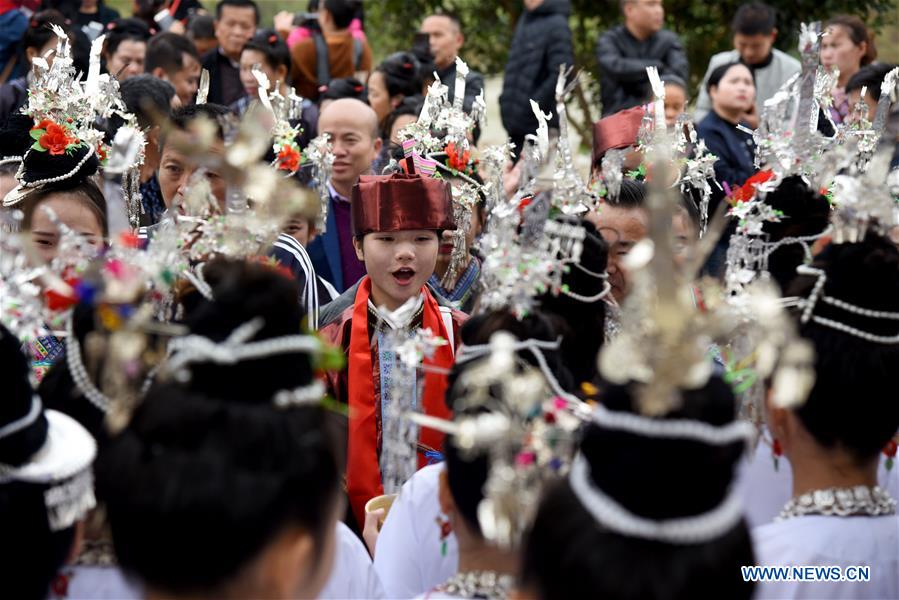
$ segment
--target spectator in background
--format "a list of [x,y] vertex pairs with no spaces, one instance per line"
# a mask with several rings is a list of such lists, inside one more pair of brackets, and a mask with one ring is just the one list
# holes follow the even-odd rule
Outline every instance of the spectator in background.
[[401,130],[408,125],[417,121],[424,103],[424,98],[421,94],[404,98],[402,102],[388,115],[382,130],[382,139],[385,146],[390,146],[389,151],[398,148],[402,157],[401,140],[398,135]]
[[345,98],[334,101],[321,112],[318,124],[318,132],[330,134],[334,159],[331,178],[327,184],[330,197],[325,232],[314,239],[308,246],[308,252],[316,273],[335,287],[341,293],[356,283],[365,273],[365,266],[357,257],[353,244],[353,232],[351,222],[351,203],[352,189],[362,175],[371,174],[371,167],[381,148],[382,143],[379,135],[377,118],[370,106],[356,99]]
[[[240,78],[247,94],[229,107],[238,115],[243,115],[249,107],[251,102],[259,98],[259,84],[253,73],[253,66],[258,65],[269,81],[268,92],[278,91],[285,98],[288,94],[288,78],[291,67],[290,52],[286,44],[272,28],[259,31],[244,47],[240,61]],[[315,137],[319,110],[316,104],[307,99],[303,99],[300,118],[296,121],[292,120],[292,125],[301,125],[302,131],[296,140],[300,148],[304,148],[311,139]]]
[[[291,49],[300,41],[311,37],[317,32],[322,32],[318,22],[319,0],[309,0],[306,13],[300,15],[287,11],[282,11],[274,16],[274,25],[277,32],[286,39],[288,45]],[[349,26],[349,30],[354,39],[366,41],[361,18],[362,6],[360,2],[354,17]]]
[[187,36],[194,44],[199,56],[204,56],[213,50],[218,46],[218,41],[215,36],[215,31],[214,20],[212,16],[207,14],[196,14],[189,18],[187,29]]
[[598,41],[597,54],[600,71],[600,88],[603,117],[624,109],[637,106],[652,93],[646,73],[646,67],[657,67],[660,75],[675,74],[684,81],[688,81],[689,69],[687,58],[680,40],[673,32],[663,29],[664,11],[662,0],[621,0],[620,6],[624,16],[624,24],[617,26],[603,34]]
[[721,64],[740,62],[748,66],[753,72],[756,83],[756,100],[753,109],[742,117],[752,128],[758,127],[758,118],[765,101],[772,97],[787,80],[800,71],[801,65],[796,59],[773,47],[778,33],[776,26],[776,14],[773,8],[763,3],[754,2],[740,5],[731,23],[734,50],[718,53],[712,57],[702,83],[694,116],[696,122],[701,121],[711,109],[711,101],[705,89],[710,73]]
[[[182,202],[193,175],[200,166],[194,153],[185,153],[185,147],[192,142],[190,131],[191,123],[201,118],[216,122],[216,139],[207,152],[220,156],[224,154],[224,135],[221,122],[230,112],[227,107],[211,103],[206,104],[181,107],[173,111],[170,130],[160,137],[159,148],[159,165],[157,176],[162,198],[166,209]],[[206,166],[205,173],[212,194],[216,199],[220,209],[224,212],[226,197],[226,180],[216,171]]]
[[313,31],[311,36],[298,42],[291,50],[293,65],[292,77],[294,86],[302,97],[318,100],[318,88],[329,83],[331,79],[354,76],[365,82],[372,65],[372,55],[368,42],[354,37],[349,29],[357,10],[357,0],[324,0],[319,3],[318,18],[321,33]]
[[166,208],[156,173],[159,167],[160,160],[159,145],[160,141],[161,123],[172,116],[173,102],[177,97],[175,88],[172,84],[148,74],[143,74],[128,79],[121,84],[120,90],[127,110],[136,116],[138,125],[145,135],[146,140],[144,160],[140,168],[141,219],[140,226],[149,226],[158,222]]
[[836,124],[842,123],[851,108],[844,89],[851,78],[861,67],[872,63],[878,57],[872,34],[862,20],[855,16],[841,15],[829,20],[825,26],[826,35],[821,39],[820,56],[822,65],[828,69],[839,68],[839,76],[833,92],[833,103],[830,109],[830,116]]
[[689,99],[686,82],[678,76],[673,74],[665,74],[661,79],[664,84],[665,94],[664,104],[665,108],[666,123],[669,128],[674,127],[677,121],[678,117],[686,112],[686,109]]
[[215,34],[219,47],[203,56],[202,67],[208,70],[210,77],[208,101],[215,104],[231,105],[246,94],[239,73],[239,59],[244,46],[253,36],[259,21],[259,8],[253,0],[220,0],[216,6]]
[[73,16],[72,20],[90,39],[94,39],[106,28],[108,24],[120,18],[119,12],[107,6],[103,0],[81,0],[78,10]]
[[551,124],[558,122],[555,107],[554,93],[560,65],[574,65],[572,41],[568,21],[571,9],[569,0],[524,0],[525,10],[519,19],[510,47],[509,58],[505,68],[502,92],[499,101],[503,125],[515,147],[513,151],[516,160],[521,151],[525,135],[533,132],[538,124],[528,99],[534,99],[543,111],[553,113]]
[[[875,117],[878,103],[881,97],[881,86],[887,74],[898,66],[889,64],[877,63],[864,66],[855,73],[848,81],[845,87],[845,91],[850,109],[846,120],[851,123],[855,117],[853,113],[853,107],[863,99],[868,108],[866,116],[868,121],[873,122]],[[864,98],[861,98],[861,89],[867,86],[867,91]]]
[[374,110],[377,116],[379,127],[383,126],[389,114],[402,102],[405,97],[422,94],[423,88],[418,60],[409,52],[397,52],[387,57],[374,71],[368,81],[368,103]]
[[145,66],[146,72],[158,78],[168,82],[174,87],[181,105],[188,105],[193,103],[198,87],[201,68],[197,51],[193,43],[186,37],[173,33],[165,32],[157,35],[151,39],[147,47],[146,62]]
[[[745,114],[754,103],[755,89],[752,71],[745,64],[733,62],[716,67],[709,75],[707,82],[707,92],[711,100],[712,109],[696,127],[698,137],[706,142],[707,150],[719,158],[714,165],[716,179],[724,188],[726,183],[731,187],[740,186],[755,172],[754,161],[754,147],[751,134],[736,128],[738,124],[747,124],[743,119]],[[715,206],[710,206],[710,214]]]
[[29,26],[29,19],[26,13],[18,3],[10,0],[3,0],[0,4],[0,83],[22,76],[25,72],[18,55],[19,43]]
[[[743,185],[755,172],[754,159],[755,146],[752,135],[736,126],[747,125],[745,115],[754,105],[755,89],[752,70],[742,63],[734,62],[719,66],[709,74],[706,90],[711,100],[712,110],[696,126],[696,132],[699,138],[704,141],[709,152],[717,157],[714,167],[715,178],[719,185],[713,188],[708,214],[712,215],[723,198],[732,188]],[[735,225],[731,223],[722,235],[708,259],[705,268],[712,277],[719,277],[723,274],[726,254]]]
[[[420,32],[429,35],[430,50],[439,78],[448,88],[447,96],[450,103],[454,100],[454,84],[456,77],[456,60],[465,40],[460,21],[457,15],[449,13],[438,13],[427,17],[422,21]],[[470,69],[465,79],[466,84],[463,108],[466,112],[470,112],[474,100],[484,88],[484,80],[482,74]]]
[[231,106],[232,110],[239,115],[244,115],[251,101],[259,98],[259,84],[253,73],[253,68],[258,66],[259,70],[266,75],[269,82],[268,92],[275,90],[277,85],[278,92],[286,96],[287,80],[291,67],[290,52],[285,42],[271,29],[259,30],[255,36],[245,44],[240,57],[240,79],[246,95],[241,98]]
[[[11,114],[19,110],[27,101],[29,85],[33,77],[31,71],[31,64],[34,57],[43,56],[56,47],[57,37],[50,27],[50,23],[62,27],[64,31],[68,31],[65,18],[60,12],[52,9],[38,13],[32,17],[22,39],[23,53],[21,60],[25,69],[21,76],[0,85],[0,122],[4,121]],[[48,63],[52,63],[52,55],[47,58]]]
[[107,72],[120,81],[140,74],[144,72],[147,43],[150,37],[150,32],[148,28],[142,21],[131,18],[114,20],[107,27],[103,56]]

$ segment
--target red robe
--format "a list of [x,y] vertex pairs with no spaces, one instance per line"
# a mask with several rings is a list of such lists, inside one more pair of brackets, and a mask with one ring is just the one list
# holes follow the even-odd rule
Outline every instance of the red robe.
[[[347,466],[346,476],[349,501],[358,526],[364,524],[364,505],[370,498],[383,494],[379,461],[382,443],[381,389],[379,355],[372,316],[368,304],[370,281],[366,276],[359,284],[334,301],[340,310],[342,300],[347,306],[335,317],[330,318],[323,312],[321,335],[328,342],[341,348],[347,357],[347,367],[341,371],[327,373],[328,394],[349,406]],[[438,349],[433,358],[426,359],[425,363],[448,369],[452,366],[456,349],[460,344],[460,329],[467,317],[464,313],[439,304],[436,298],[426,286],[421,289],[425,296],[420,315],[413,318],[413,322],[418,319],[418,327],[428,327],[436,334],[452,342],[449,346]],[[451,418],[451,413],[445,404],[446,376],[427,372],[425,376],[422,406],[426,414],[442,418]],[[425,451],[442,449],[444,434],[422,427],[419,434],[419,468],[427,464]],[[349,296],[353,297],[352,305],[347,302]]]

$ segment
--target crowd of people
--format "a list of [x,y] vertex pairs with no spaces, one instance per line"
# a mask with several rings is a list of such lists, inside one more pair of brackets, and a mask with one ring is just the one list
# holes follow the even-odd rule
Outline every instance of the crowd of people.
[[[899,135],[899,67],[877,61],[875,37],[858,15],[802,24],[795,53],[777,50],[778,12],[760,1],[740,5],[731,22],[733,49],[713,55],[695,92],[683,44],[665,25],[663,0],[620,0],[622,22],[597,37],[600,108],[585,178],[566,107],[576,85],[568,0],[524,0],[498,99],[485,98],[485,78],[464,61],[467,26],[447,10],[423,15],[407,49],[378,60],[365,32],[372,27],[359,0],[311,0],[306,14],[278,13],[267,27],[254,0],[219,0],[211,13],[196,0],[138,0],[126,19],[99,0],[0,0],[0,380],[0,568],[9,598],[784,598],[899,598],[899,470],[894,466],[899,432]],[[507,142],[480,145],[489,101],[498,100]]]

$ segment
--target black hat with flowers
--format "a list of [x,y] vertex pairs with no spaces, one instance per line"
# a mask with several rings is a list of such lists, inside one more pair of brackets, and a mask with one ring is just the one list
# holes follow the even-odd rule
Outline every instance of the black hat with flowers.
[[100,161],[95,148],[79,138],[71,124],[66,122],[60,123],[45,119],[32,125],[27,131],[31,143],[24,155],[17,177],[20,184],[3,199],[3,207],[16,206],[33,189],[49,185],[68,185],[79,182],[95,174],[100,166]]

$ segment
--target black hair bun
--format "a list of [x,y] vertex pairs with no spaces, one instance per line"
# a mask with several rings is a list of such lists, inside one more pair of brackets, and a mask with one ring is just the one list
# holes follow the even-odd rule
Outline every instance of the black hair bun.
[[[642,436],[592,423],[585,430],[581,450],[590,465],[592,478],[598,487],[633,513],[650,519],[659,520],[693,516],[712,510],[725,499],[732,481],[736,464],[744,450],[743,440],[724,445],[711,445],[693,440]],[[680,408],[666,415],[664,419],[688,419],[720,427],[733,422],[736,414],[736,403],[732,390],[721,378],[713,376],[701,390],[680,390],[683,402]],[[602,403],[608,410],[636,414],[636,383],[623,386],[613,385],[603,388]],[[658,490],[668,490],[664,503],[659,501]]]
[[67,187],[83,181],[96,174],[100,166],[99,159],[94,148],[83,144],[62,154],[55,155],[48,151],[29,150],[24,158],[22,179],[23,183],[34,185],[45,184],[61,187]]
[[[811,320],[801,325],[800,333],[814,345],[816,380],[807,400],[796,412],[803,424],[821,445],[846,449],[859,460],[868,460],[876,456],[899,428],[899,404],[891,387],[899,370],[899,346],[873,342]],[[850,244],[831,244],[817,258],[811,266],[825,270],[827,278],[821,294],[867,309],[899,313],[899,250],[888,238],[869,232],[862,242]],[[813,312],[814,316],[832,320],[864,332],[880,336],[899,336],[899,322],[887,319],[876,319],[848,312],[824,302],[819,298]],[[807,298],[817,278],[813,276],[799,276],[788,289],[788,294]]]
[[[214,300],[200,302],[187,317],[186,322],[192,334],[204,336],[217,342],[226,340],[236,328],[260,317],[264,320],[261,330],[251,340],[258,341],[278,337],[301,334],[301,323],[305,314],[296,281],[289,278],[269,267],[253,262],[218,259],[210,262],[202,271],[212,290]],[[189,387],[219,398],[243,401],[254,398],[261,402],[269,402],[276,392],[308,385],[312,381],[313,371],[309,354],[296,352],[274,354],[257,359],[245,360],[233,365],[221,365],[213,363],[195,363],[190,366],[191,376]]]

